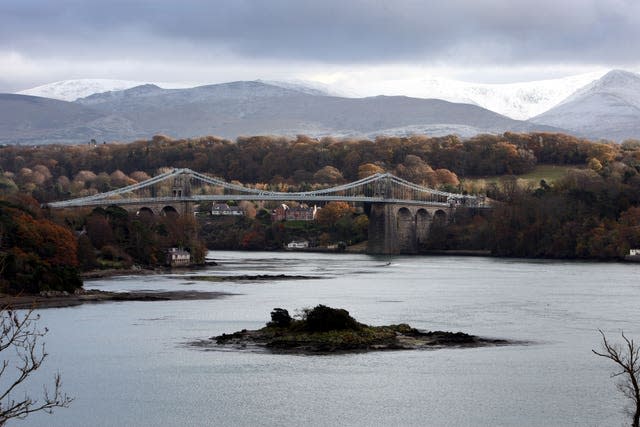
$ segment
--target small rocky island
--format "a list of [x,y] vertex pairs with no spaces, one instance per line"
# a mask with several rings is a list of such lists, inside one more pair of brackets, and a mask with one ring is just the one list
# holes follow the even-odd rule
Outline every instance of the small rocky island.
[[273,352],[303,354],[320,354],[391,350],[402,350],[447,347],[472,347],[510,344],[506,340],[486,339],[460,332],[420,331],[406,324],[382,326],[370,326],[358,322],[345,310],[319,305],[312,309],[304,309],[298,319],[292,318],[286,309],[276,308],[271,312],[271,320],[260,330],[244,330],[230,334],[224,334],[196,344],[205,347],[211,347],[214,341],[217,348],[223,348],[241,350],[252,350],[265,349]]

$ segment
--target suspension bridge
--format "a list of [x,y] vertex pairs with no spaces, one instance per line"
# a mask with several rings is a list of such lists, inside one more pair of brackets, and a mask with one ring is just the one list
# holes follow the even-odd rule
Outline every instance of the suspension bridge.
[[454,209],[484,207],[484,198],[441,191],[418,185],[388,173],[372,175],[356,181],[328,188],[298,192],[269,191],[228,182],[185,168],[180,168],[163,173],[144,181],[109,191],[78,198],[48,203],[47,207],[56,209],[94,207],[116,205],[137,213],[146,212],[161,214],[172,212],[183,214],[193,213],[195,204],[211,201],[294,201],[304,203],[341,201],[351,203],[369,204],[369,253],[410,253],[415,251],[418,244],[425,240],[432,220],[443,220],[450,216]]

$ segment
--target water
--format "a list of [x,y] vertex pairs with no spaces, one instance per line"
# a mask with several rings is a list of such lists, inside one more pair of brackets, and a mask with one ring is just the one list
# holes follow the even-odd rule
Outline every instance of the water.
[[[85,287],[109,290],[202,290],[228,292],[236,295],[209,301],[126,302],[97,304],[41,311],[41,324],[51,329],[45,340],[50,355],[33,385],[34,394],[58,370],[62,374],[65,390],[77,398],[69,409],[57,409],[54,415],[34,414],[21,424],[32,426],[164,426],[231,425],[297,426],[301,425],[564,426],[616,426],[628,424],[623,409],[626,403],[609,376],[614,367],[611,362],[593,355],[590,349],[600,349],[599,328],[616,341],[620,330],[640,340],[638,265],[508,260],[454,257],[396,257],[391,260],[363,255],[211,252],[220,265],[183,275],[112,278],[88,282]],[[356,319],[369,324],[407,323],[422,329],[458,330],[478,335],[529,342],[515,346],[319,356],[281,355],[202,350],[187,345],[191,341],[245,328],[261,328],[274,306],[293,310],[321,304],[346,308]],[[255,275],[259,274],[312,275],[317,279],[231,282],[210,282],[187,277],[194,275]]]

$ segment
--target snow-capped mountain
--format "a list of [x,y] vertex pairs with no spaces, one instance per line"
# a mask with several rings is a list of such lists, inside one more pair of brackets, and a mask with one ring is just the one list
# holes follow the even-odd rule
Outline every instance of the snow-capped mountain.
[[[29,95],[72,102],[98,93],[122,91],[136,87],[151,84],[164,89],[187,89],[201,86],[201,84],[193,82],[145,82],[133,80],[87,79],[78,79],[76,80],[65,80],[31,88],[16,93],[20,95]],[[286,89],[291,89],[311,95],[326,95],[345,96],[341,92],[337,91],[322,83],[303,80],[280,81],[272,80],[255,80],[260,82]]]
[[[147,84],[121,91],[102,92],[71,102],[14,94],[0,95],[0,143],[40,144],[45,143],[80,143],[95,139],[101,141],[128,141],[150,137],[158,133],[180,138],[216,135],[232,139],[240,135],[261,135],[268,134],[290,136],[305,134],[312,136],[374,136],[382,134],[405,135],[425,132],[432,135],[455,133],[465,136],[486,133],[541,131],[560,131],[554,128],[511,119],[475,105],[451,103],[443,100],[380,96],[364,98],[348,98],[313,94],[254,81],[240,81],[182,89],[164,89],[152,84]],[[69,112],[60,120],[55,115],[56,111]]]
[[[333,89],[300,81],[284,82],[243,81],[182,88],[147,83],[122,90],[113,89],[140,82],[104,80],[81,80],[60,82],[39,88],[41,94],[71,99],[88,92],[97,91],[72,103],[85,108],[56,106],[87,118],[84,122],[70,119],[63,123],[31,123],[34,117],[48,117],[54,105],[25,95],[5,96],[0,106],[0,113],[7,112],[7,118],[0,140],[7,142],[43,142],[43,135],[47,135],[48,141],[82,141],[88,139],[129,140],[162,133],[178,137],[188,137],[211,134],[232,138],[244,134],[249,134],[374,136],[380,134],[407,135],[418,133],[436,134],[451,133],[468,136],[480,133],[500,133],[506,131],[565,131],[590,138],[603,138],[620,141],[629,138],[640,138],[640,74],[614,70],[601,77],[594,73],[552,80],[497,85],[468,83],[441,79],[420,79],[408,85],[406,81],[387,81],[368,87],[374,93],[417,93],[419,97],[392,95],[356,97],[346,81],[338,82],[338,92],[352,93],[351,97],[337,96]],[[515,120],[509,117],[527,117],[539,111],[543,112],[527,121]],[[13,110],[24,113],[19,121]]]
[[[101,79],[77,79],[54,82],[18,92],[16,94],[35,96],[72,102],[99,93],[123,91],[131,88],[151,84],[164,89],[183,89],[201,86],[201,84],[193,82],[149,82],[125,80]],[[302,80],[280,81],[260,80],[256,82],[262,82],[271,85],[312,95],[327,96],[344,96],[344,94],[322,83]]]
[[557,106],[531,119],[529,122],[554,126],[559,125],[576,133],[587,137],[612,139],[620,141],[629,138],[640,138],[640,74],[619,70],[613,70],[597,80],[577,91]]
[[[355,80],[343,80],[331,85],[305,80],[276,81],[264,80],[256,80],[270,85],[318,96],[335,96],[356,98],[382,95],[391,96],[404,96],[427,99],[440,99],[452,102],[474,104],[514,119],[523,120],[536,116],[552,108],[580,88],[601,77],[605,72],[595,72],[557,79],[507,84],[479,84],[434,77],[415,79],[369,81]],[[19,92],[20,94],[72,101],[98,93],[124,90],[146,84],[153,84],[164,89],[175,89],[192,88],[200,85],[193,83],[170,83],[99,79],[81,79],[56,82]]]
[[[147,82],[124,80],[100,79],[77,79],[75,80],[68,80],[51,83],[18,92],[16,94],[35,96],[67,101],[72,101],[92,95],[92,94],[124,90],[151,83]],[[183,88],[192,87],[196,85],[195,83],[152,83],[158,86],[166,89],[175,88]]]
[[267,80],[259,79],[255,82],[263,83],[270,85],[293,90],[311,95],[324,96],[335,96],[348,97],[343,93],[336,89],[335,89],[328,85],[318,82],[303,80],[293,80],[287,81]]
[[120,80],[98,79],[80,79],[72,80],[60,81],[39,86],[18,92],[18,94],[42,97],[67,101],[75,101],[76,99],[83,98],[92,94],[110,91],[117,91],[127,89],[144,84],[144,82]]
[[401,95],[420,98],[429,98],[446,100],[451,102],[466,103],[474,104],[514,119],[525,120],[550,109],[562,101],[580,88],[601,77],[606,71],[602,71],[554,79],[506,84],[488,84],[472,83],[436,77],[432,77],[406,80],[383,80],[375,82],[362,82],[350,81],[338,84],[344,93],[354,93],[360,96],[386,95],[390,96]]
[[601,93],[616,97],[636,107],[640,107],[640,74],[623,70],[611,70],[602,77],[581,88],[558,105],[558,107],[579,101],[585,97],[597,93]]

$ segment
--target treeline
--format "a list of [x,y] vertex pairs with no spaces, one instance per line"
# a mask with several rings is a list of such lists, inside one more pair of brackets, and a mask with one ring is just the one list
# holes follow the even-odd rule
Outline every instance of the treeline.
[[56,212],[41,209],[37,201],[27,196],[13,195],[0,198],[0,293],[37,293],[43,291],[63,291],[72,292],[83,285],[79,272],[96,269],[126,269],[135,265],[150,268],[166,265],[167,250],[173,246],[189,250],[193,264],[203,264],[207,249],[197,232],[198,225],[191,215],[180,216],[169,214],[165,216],[137,215],[115,206],[103,208]]
[[546,133],[515,134],[507,133],[501,135],[481,135],[464,141],[455,136],[439,137],[414,136],[410,137],[379,137],[375,140],[298,137],[294,139],[268,136],[240,137],[235,142],[214,137],[174,140],[164,136],[156,136],[149,140],[130,143],[78,146],[0,147],[0,169],[3,174],[0,184],[0,190],[14,188],[29,192],[41,202],[107,190],[146,179],[169,167],[186,167],[233,181],[250,184],[299,186],[304,189],[314,185],[330,185],[351,181],[376,172],[391,172],[410,181],[452,191],[459,190],[460,178],[527,173],[537,164],[584,165],[591,161],[604,165],[616,160],[635,165],[640,157],[639,141],[629,141],[624,144],[596,143],[562,134]]
[[143,213],[135,214],[115,206],[104,208],[99,208],[84,212],[80,212],[73,216],[68,213],[59,214],[75,230],[81,230],[79,234],[79,262],[84,270],[111,268],[129,268],[135,264],[148,267],[163,266],[166,262],[167,250],[172,247],[186,248],[191,254],[193,264],[203,264],[207,247],[197,238],[197,224],[193,216],[167,213],[166,217]]
[[621,162],[612,162],[605,166],[594,165],[590,168],[572,170],[565,177],[549,184],[542,180],[537,188],[521,187],[515,178],[504,179],[500,184],[491,186],[486,193],[496,201],[491,211],[471,216],[468,212],[459,212],[454,222],[447,226],[433,229],[427,249],[488,249],[496,256],[573,259],[621,259],[633,248],[640,248],[640,176],[638,169]]
[[0,292],[15,293],[37,293],[41,291],[61,291],[72,292],[83,285],[79,276],[78,243],[73,233],[69,228],[46,219],[35,200],[27,197],[19,197],[12,201],[0,200]]
[[537,189],[527,191],[509,184],[495,195],[505,202],[496,208],[492,216],[493,254],[504,256],[545,257],[560,258],[621,258],[628,254],[630,248],[640,248],[640,176],[637,170],[622,163],[614,163],[597,170],[589,169],[572,171],[564,178],[551,185],[544,183]]

